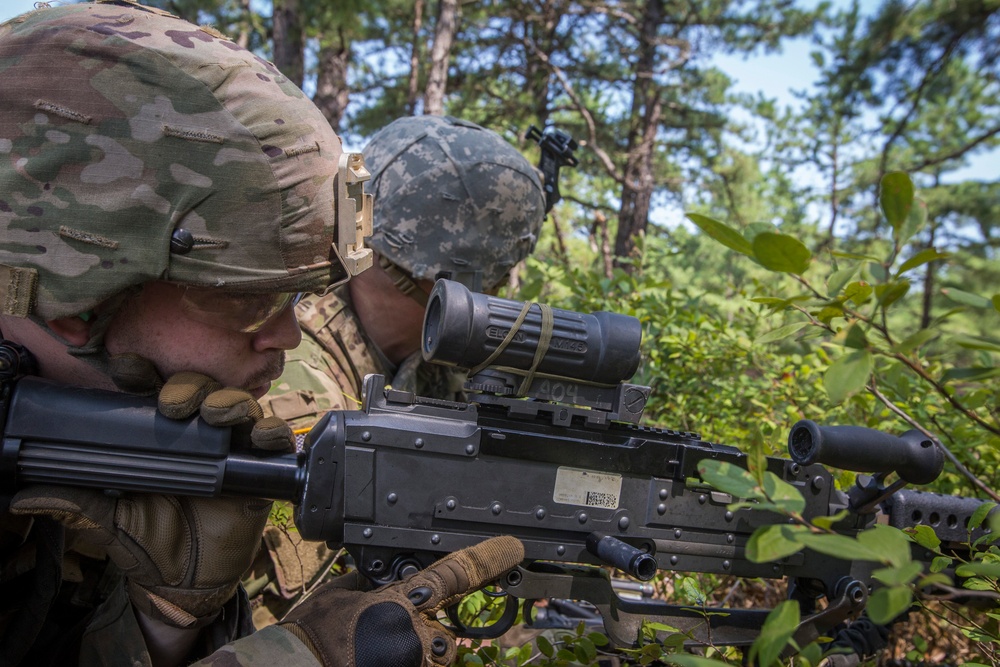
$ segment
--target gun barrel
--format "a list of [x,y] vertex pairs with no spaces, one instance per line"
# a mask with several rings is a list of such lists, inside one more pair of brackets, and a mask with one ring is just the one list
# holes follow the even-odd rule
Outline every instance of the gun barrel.
[[802,465],[817,463],[855,472],[876,473],[896,472],[901,479],[910,484],[926,484],[937,478],[943,467],[944,459],[943,454],[932,441],[917,430],[910,430],[898,437],[872,429],[855,426],[820,426],[810,420],[800,420],[791,429],[788,440],[789,453],[794,461]]
[[[474,293],[455,281],[438,280],[431,293],[424,319],[422,353],[424,359],[462,368],[475,368],[491,357],[515,324],[524,306],[523,302]],[[641,326],[637,318],[603,311],[587,314],[552,308],[553,326],[551,339],[536,371],[568,379],[610,385],[629,379],[637,370],[640,358]],[[491,364],[525,371],[531,368],[542,333],[542,307],[533,304],[508,345]]]
[[24,377],[18,382],[12,393],[0,451],[0,492],[11,493],[28,484],[53,484],[87,487],[119,492],[161,493],[203,497],[226,495],[258,496],[279,500],[297,500],[304,482],[304,459],[292,453],[266,457],[230,451],[234,436],[233,429],[210,426],[200,419],[176,421],[157,413],[155,399],[56,384],[36,377]]

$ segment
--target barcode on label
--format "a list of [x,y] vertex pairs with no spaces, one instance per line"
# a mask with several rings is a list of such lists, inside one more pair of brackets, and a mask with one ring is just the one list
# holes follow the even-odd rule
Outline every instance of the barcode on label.
[[618,509],[621,495],[622,476],[618,474],[565,467],[560,467],[557,471],[553,494],[553,500],[557,503],[589,507],[612,509]]
[[595,507],[616,508],[618,503],[615,495],[609,493],[592,491],[588,491],[586,495],[586,505],[588,506]]

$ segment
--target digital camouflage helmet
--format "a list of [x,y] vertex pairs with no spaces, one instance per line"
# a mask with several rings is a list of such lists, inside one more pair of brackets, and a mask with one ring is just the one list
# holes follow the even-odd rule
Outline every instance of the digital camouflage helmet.
[[510,270],[533,250],[545,213],[545,198],[538,173],[520,153],[497,134],[478,125],[450,117],[422,116],[400,118],[379,131],[362,151],[372,176],[370,189],[375,197],[374,231],[368,245],[413,279],[433,280],[441,275],[466,283],[470,288],[492,290],[500,285]]
[[[335,232],[335,188],[352,189],[368,177],[360,157],[343,156],[340,141],[318,109],[273,66],[209,28],[201,28],[161,11],[128,2],[101,2],[39,9],[0,25],[0,314],[46,320],[83,313],[131,287],[156,279],[250,293],[321,291],[347,278],[345,263],[357,269],[363,244]],[[353,233],[358,221],[352,217],[345,225]],[[366,197],[356,196],[359,213]]]

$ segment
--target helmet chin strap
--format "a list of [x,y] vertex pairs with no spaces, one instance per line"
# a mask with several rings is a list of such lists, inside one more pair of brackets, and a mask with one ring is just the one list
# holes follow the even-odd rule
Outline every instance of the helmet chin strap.
[[397,289],[417,302],[422,308],[426,308],[429,296],[424,290],[420,288],[412,278],[394,263],[383,255],[378,254],[378,261],[380,266],[393,281]]

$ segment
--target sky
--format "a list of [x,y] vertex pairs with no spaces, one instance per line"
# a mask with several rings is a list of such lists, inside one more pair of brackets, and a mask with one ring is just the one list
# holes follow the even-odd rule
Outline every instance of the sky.
[[[809,56],[810,47],[805,39],[786,41],[781,54],[755,55],[748,58],[736,57],[719,57],[713,61],[735,81],[734,90],[741,92],[762,92],[767,96],[776,99],[780,105],[796,105],[797,101],[792,94],[792,90],[803,90],[810,87],[816,75]],[[993,181],[1000,175],[1000,151],[994,151],[992,155],[974,156],[967,167],[952,174],[950,180],[974,179]],[[35,0],[0,0],[0,22],[34,8]],[[862,9],[866,11],[878,5],[879,0],[861,0]],[[834,0],[833,4],[847,5],[848,0]],[[802,0],[803,5],[814,4],[816,0]],[[55,0],[50,4],[60,4]]]

